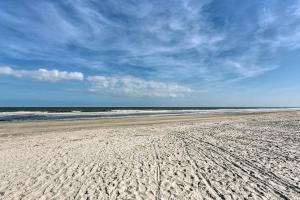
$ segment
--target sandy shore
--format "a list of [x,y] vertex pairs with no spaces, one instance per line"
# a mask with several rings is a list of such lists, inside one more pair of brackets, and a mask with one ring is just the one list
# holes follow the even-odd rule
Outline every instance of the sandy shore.
[[37,122],[15,123],[0,123],[0,199],[179,199],[218,199],[222,200],[233,199],[269,199],[300,200],[300,111],[241,115],[196,117],[191,116],[154,117],[125,119]]

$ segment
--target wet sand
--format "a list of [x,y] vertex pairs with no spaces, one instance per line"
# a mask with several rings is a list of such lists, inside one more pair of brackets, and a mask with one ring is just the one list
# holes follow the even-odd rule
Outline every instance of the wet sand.
[[292,112],[264,113],[242,115],[192,116],[147,117],[119,119],[33,122],[5,123],[0,123],[0,199],[207,199],[286,199],[296,200],[300,198],[300,111]]

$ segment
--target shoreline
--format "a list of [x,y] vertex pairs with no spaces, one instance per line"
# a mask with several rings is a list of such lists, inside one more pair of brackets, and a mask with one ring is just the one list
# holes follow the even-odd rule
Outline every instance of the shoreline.
[[141,116],[114,118],[91,119],[63,120],[52,120],[30,121],[22,121],[4,122],[0,122],[0,138],[6,137],[17,136],[34,135],[38,134],[43,133],[43,134],[55,131],[67,131],[86,130],[90,130],[100,128],[122,127],[135,126],[143,126],[159,124],[166,124],[182,122],[203,122],[223,120],[231,120],[238,119],[243,117],[259,115],[281,114],[292,113],[300,113],[300,111],[275,111],[271,112],[264,112],[242,113],[234,113],[214,114],[206,115],[184,114],[180,115],[148,116]]

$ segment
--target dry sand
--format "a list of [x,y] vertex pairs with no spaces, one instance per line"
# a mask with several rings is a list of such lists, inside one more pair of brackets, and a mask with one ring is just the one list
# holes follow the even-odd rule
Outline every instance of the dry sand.
[[52,122],[0,123],[0,199],[208,199],[267,199],[300,200],[300,112],[281,112],[277,113],[208,117],[184,116],[172,117],[74,121]]

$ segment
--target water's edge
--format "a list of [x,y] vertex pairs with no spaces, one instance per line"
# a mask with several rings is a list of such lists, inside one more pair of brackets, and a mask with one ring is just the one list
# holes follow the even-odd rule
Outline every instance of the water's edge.
[[254,107],[256,108],[250,107],[0,107],[0,121],[4,122],[17,121],[25,121],[48,120],[67,120],[86,119],[109,118],[124,117],[153,116],[176,115],[192,114],[199,115],[241,113],[265,112],[286,111],[300,110],[300,108],[280,108]]

